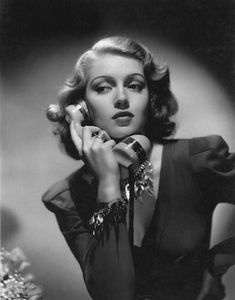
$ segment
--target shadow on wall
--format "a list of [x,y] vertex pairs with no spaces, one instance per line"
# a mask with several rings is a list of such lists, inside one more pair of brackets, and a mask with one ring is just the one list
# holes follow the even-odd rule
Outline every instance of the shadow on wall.
[[[6,244],[18,234],[20,230],[20,223],[18,222],[17,215],[11,210],[10,209],[3,206],[2,208],[1,206],[1,219],[2,217],[1,226],[1,239],[2,245],[5,245]],[[10,250],[12,249],[8,249],[6,250]]]

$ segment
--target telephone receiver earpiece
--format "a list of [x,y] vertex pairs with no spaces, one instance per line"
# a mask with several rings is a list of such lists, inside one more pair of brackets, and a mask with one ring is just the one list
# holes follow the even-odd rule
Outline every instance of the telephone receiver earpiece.
[[71,121],[71,117],[75,122],[75,124],[79,137],[82,137],[82,127],[87,123],[90,121],[90,117],[88,109],[86,104],[84,100],[81,100],[78,104],[74,105],[68,105],[66,108],[67,113],[65,117],[66,120],[69,124]]
[[[147,155],[151,148],[151,144],[149,140],[146,136],[137,134],[125,138],[116,145],[113,149],[114,154],[116,159],[121,166],[128,168],[132,165],[135,170],[147,159]],[[68,123],[72,122],[71,121],[71,116],[75,123],[76,129],[79,136],[82,138],[82,125],[90,121],[90,117],[88,109],[86,104],[84,100],[81,100],[78,104],[74,105],[69,105],[65,108],[68,113],[65,118]]]

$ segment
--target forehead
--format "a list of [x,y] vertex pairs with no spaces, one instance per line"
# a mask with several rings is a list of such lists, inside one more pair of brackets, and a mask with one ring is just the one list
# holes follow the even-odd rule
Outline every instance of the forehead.
[[101,76],[121,77],[121,78],[131,74],[138,73],[144,76],[144,73],[143,66],[142,62],[136,59],[122,56],[118,55],[108,54],[101,54],[103,55],[99,55],[94,59],[93,59],[89,67],[88,72],[88,80],[91,80],[96,77]]

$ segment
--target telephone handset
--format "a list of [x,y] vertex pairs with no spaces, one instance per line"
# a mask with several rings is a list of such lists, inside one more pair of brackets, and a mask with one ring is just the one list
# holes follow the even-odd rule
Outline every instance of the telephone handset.
[[[126,168],[133,166],[134,171],[147,159],[147,155],[151,148],[151,144],[147,137],[143,135],[134,135],[125,138],[116,145],[113,149],[114,154],[116,159],[120,165]],[[80,137],[82,137],[82,128],[82,124],[90,120],[89,112],[86,104],[84,100],[81,100],[78,104],[70,106],[70,110],[72,107],[72,112],[74,120],[76,120],[77,126],[76,125],[77,132]],[[70,117],[66,114],[66,120],[70,123]],[[80,123],[81,126],[78,126]]]

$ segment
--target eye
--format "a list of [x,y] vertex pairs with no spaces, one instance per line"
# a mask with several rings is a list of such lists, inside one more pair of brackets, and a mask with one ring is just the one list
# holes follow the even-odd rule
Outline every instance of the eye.
[[99,94],[105,93],[110,91],[111,89],[111,87],[109,86],[99,86],[95,88],[96,92]]
[[133,82],[129,84],[128,87],[130,89],[137,92],[141,92],[143,90],[144,86],[144,84],[136,82]]

